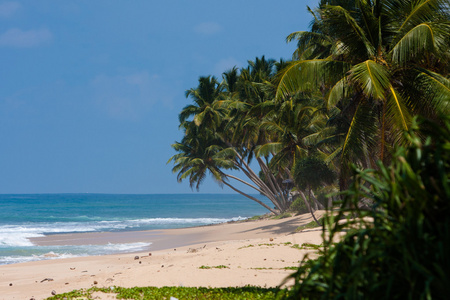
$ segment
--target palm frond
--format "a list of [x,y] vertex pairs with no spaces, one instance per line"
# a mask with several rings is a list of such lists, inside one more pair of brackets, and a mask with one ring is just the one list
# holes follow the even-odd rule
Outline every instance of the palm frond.
[[319,130],[319,132],[315,132],[308,135],[302,138],[302,142],[307,146],[311,146],[318,145],[316,144],[320,141],[322,134]]
[[227,148],[226,148],[216,153],[215,156],[217,158],[233,158],[237,156],[237,153],[235,149],[231,147]]
[[366,96],[381,100],[385,98],[385,90],[390,86],[389,78],[389,74],[386,68],[372,60],[366,60],[366,61],[356,65],[351,68],[350,74],[351,80],[357,83],[361,88]]
[[350,94],[351,90],[352,90],[347,77],[343,77],[341,80],[337,81],[335,85],[332,86],[328,94],[326,99],[327,109],[329,109],[332,107],[336,106],[337,103],[344,98],[348,97]]
[[450,104],[450,80],[446,78],[439,74],[432,72],[428,70],[422,69],[418,75],[416,79],[416,84],[423,88],[425,92],[424,97],[438,112],[445,114],[449,114]]
[[263,145],[258,146],[256,149],[256,154],[255,152],[256,157],[265,157],[274,154],[278,153],[283,147],[283,144],[280,142],[270,142],[272,143],[267,143]]
[[341,6],[325,5],[321,11],[322,13],[322,19],[327,25],[329,32],[336,36],[344,43],[345,47],[354,51],[364,51],[364,56],[369,57],[374,56],[376,52],[375,45],[371,44],[364,29],[359,24],[357,20],[352,16],[351,12]]
[[421,54],[428,52],[430,53],[436,50],[442,53],[444,47],[447,48],[450,30],[450,25],[443,23],[439,24],[431,23],[421,23],[414,27],[401,37],[401,38],[393,47],[390,53],[394,62],[401,65],[405,65],[412,59],[419,56]]
[[191,104],[186,106],[182,109],[182,110],[179,115],[179,119],[180,123],[182,123],[187,120],[191,116],[196,114],[199,108]]
[[400,94],[391,86],[389,89],[389,94],[386,98],[387,118],[393,122],[391,123],[397,123],[398,128],[402,128],[407,131],[411,122],[411,117],[408,109],[405,102],[402,98]]
[[[424,20],[427,21],[434,19],[437,15],[437,13],[446,7],[448,8],[448,1],[444,0],[420,0],[416,1],[408,1],[406,5],[402,7],[408,9],[407,15],[398,29],[399,32],[401,32],[412,27],[414,27],[418,24],[422,23]],[[395,9],[393,12],[395,13]]]
[[345,161],[352,158],[355,161],[365,157],[366,149],[369,148],[374,148],[376,143],[374,139],[377,131],[377,122],[373,108],[373,105],[367,101],[360,101],[357,107],[351,122],[344,141],[342,145],[342,157]]
[[320,88],[324,83],[335,82],[339,80],[343,77],[349,66],[347,62],[329,60],[327,59],[314,59],[312,60],[306,60],[296,61],[286,68],[279,75],[279,84],[277,88],[275,98],[278,99],[286,98],[293,94],[297,93],[299,91],[314,91]]
[[303,31],[298,31],[290,34],[286,39],[288,43],[295,39],[297,40],[297,48],[293,56],[293,58],[298,60],[302,59],[325,58],[330,55],[332,47],[333,42],[331,38],[325,34],[317,32]]
[[331,162],[335,159],[340,155],[341,155],[343,148],[342,150],[342,146],[340,146],[338,147],[323,160],[327,163],[327,164]]

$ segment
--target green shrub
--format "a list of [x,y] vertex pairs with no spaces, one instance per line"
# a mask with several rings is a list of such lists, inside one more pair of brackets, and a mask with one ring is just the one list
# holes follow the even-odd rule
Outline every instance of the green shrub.
[[289,210],[290,211],[294,213],[299,214],[309,213],[308,209],[304,201],[301,197],[297,197],[291,204]]
[[[444,126],[422,121],[420,133],[416,125],[408,137],[411,144],[408,148],[399,148],[393,156],[391,165],[386,167],[379,163],[379,170],[360,170],[354,167],[353,185],[344,193],[344,202],[342,207],[353,207],[353,209],[341,209],[336,217],[330,216],[325,220],[324,229],[329,229],[330,237],[324,241],[323,255],[314,260],[305,260],[292,276],[296,283],[285,298],[292,299],[445,299],[450,293],[450,184],[449,180],[450,162],[450,119],[445,117]],[[372,200],[375,204],[372,210],[359,210],[357,204],[362,197]],[[332,243],[336,233],[347,231],[346,236],[338,243]],[[334,222],[347,215],[355,217],[343,223]],[[424,142],[418,136],[429,136]]]

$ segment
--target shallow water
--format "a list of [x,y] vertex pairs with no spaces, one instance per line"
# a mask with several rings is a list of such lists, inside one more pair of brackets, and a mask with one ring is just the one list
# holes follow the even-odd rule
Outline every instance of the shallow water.
[[[220,223],[235,220],[243,219],[269,212],[264,208],[243,196],[232,194],[184,194],[162,195],[123,195],[101,194],[38,194],[36,195],[0,195],[0,264],[7,264],[37,260],[76,256],[97,255],[141,251],[151,247],[151,242],[129,243],[121,244],[38,246],[33,244],[30,238],[55,234],[70,233],[136,231],[158,229],[178,228]],[[262,196],[253,195],[264,201]]]

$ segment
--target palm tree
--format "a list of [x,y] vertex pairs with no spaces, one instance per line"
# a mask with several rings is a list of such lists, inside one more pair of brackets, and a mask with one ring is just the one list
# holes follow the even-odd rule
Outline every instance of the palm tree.
[[223,90],[223,85],[220,84],[214,76],[199,77],[199,84],[197,88],[193,88],[186,91],[186,98],[190,97],[195,104],[190,104],[183,108],[178,117],[181,125],[191,117],[193,117],[194,123],[198,126],[214,128],[219,124],[222,113],[220,107],[215,104],[220,97]]
[[170,158],[168,162],[174,162],[173,172],[178,173],[177,178],[179,182],[188,178],[191,188],[195,187],[198,191],[200,185],[206,179],[208,172],[212,177],[219,185],[225,185],[237,192],[258,203],[273,213],[278,213],[273,209],[258,199],[240,190],[230,183],[229,179],[235,179],[250,186],[252,185],[232,175],[225,173],[225,170],[237,169],[235,160],[222,155],[217,155],[223,148],[223,143],[219,136],[212,131],[201,127],[192,122],[184,122],[182,125],[185,131],[185,135],[181,142],[177,142],[171,146],[179,153]]
[[320,107],[321,99],[307,94],[300,94],[283,101],[268,101],[255,107],[265,111],[266,119],[261,123],[261,127],[270,132],[270,140],[266,143],[261,145],[256,148],[256,156],[271,157],[269,167],[281,182],[287,179],[294,183],[299,196],[302,197],[311,214],[315,217],[308,201],[304,194],[308,192],[315,205],[316,209],[323,206],[317,200],[311,190],[297,184],[296,176],[294,170],[298,162],[312,155],[326,157],[327,148],[321,149],[318,146],[318,141],[322,140],[327,131],[326,122],[327,116]]
[[[261,119],[249,114],[250,109],[257,103],[264,101],[267,94],[263,87],[263,82],[274,74],[274,62],[263,57],[255,62],[249,61],[249,67],[238,72],[236,68],[231,69],[223,74],[224,81],[219,84],[214,77],[200,77],[198,87],[187,91],[186,96],[191,98],[194,103],[186,106],[179,115],[180,126],[185,132],[184,138],[172,146],[178,153],[169,160],[175,163],[173,171],[178,173],[178,181],[188,179],[192,187],[199,188],[208,171],[220,185],[225,185],[237,192],[259,203],[274,213],[278,213],[287,209],[285,202],[279,199],[279,188],[265,163],[257,157],[259,164],[267,175],[267,182],[260,178],[250,167],[250,162],[253,156],[254,148],[264,140],[264,133],[257,129]],[[251,187],[256,191],[268,197],[275,204],[276,210],[268,206],[254,197],[243,192],[230,183],[230,179]],[[231,169],[240,169],[251,182],[246,181],[226,172]],[[272,87],[272,97],[275,91]]]
[[239,75],[239,71],[237,67],[236,66],[231,69],[223,73],[223,84],[226,92],[228,96],[229,97],[233,98],[233,95],[237,93],[238,91]]
[[261,110],[267,117],[262,121],[260,126],[271,134],[268,142],[257,147],[256,152],[257,156],[265,156],[272,155],[271,164],[274,168],[287,169],[291,169],[296,164],[297,160],[306,157],[317,141],[317,136],[324,127],[326,120],[325,116],[317,105],[316,100],[309,96],[303,98],[293,98],[283,101],[268,101],[254,108]]
[[288,97],[298,90],[321,90],[326,100],[327,108],[338,107],[341,120],[347,127],[342,138],[342,145],[339,149],[343,162],[352,161],[373,166],[376,159],[388,160],[386,149],[403,142],[401,133],[409,128],[412,115],[420,113],[429,116],[437,116],[439,111],[447,114],[450,97],[450,82],[448,77],[450,38],[449,6],[446,0],[425,0],[411,1],[393,0],[375,1],[359,0],[351,1],[323,0],[315,11],[310,10],[314,18],[310,32],[296,32],[288,36],[288,41],[298,40],[298,49],[294,55],[295,61],[280,74],[280,83],[277,90],[277,98]]

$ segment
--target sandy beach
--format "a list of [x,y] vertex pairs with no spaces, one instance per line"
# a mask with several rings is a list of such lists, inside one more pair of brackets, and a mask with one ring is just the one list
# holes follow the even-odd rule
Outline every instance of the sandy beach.
[[[322,240],[320,228],[310,229],[295,233],[297,227],[313,221],[309,214],[276,220],[270,219],[222,224],[190,228],[134,232],[63,234],[33,239],[33,244],[44,245],[92,244],[126,242],[152,242],[148,252],[47,260],[0,266],[0,299],[46,299],[54,291],[59,294],[82,288],[88,288],[95,285],[101,287],[120,286],[124,287],[145,286],[155,286],[230,287],[250,285],[276,287],[292,272],[289,268],[297,266],[307,252],[313,256],[315,251],[306,249],[301,250],[291,246],[306,243],[320,244]],[[101,294],[99,299],[113,299],[111,295]],[[324,212],[315,212],[319,216]]]

